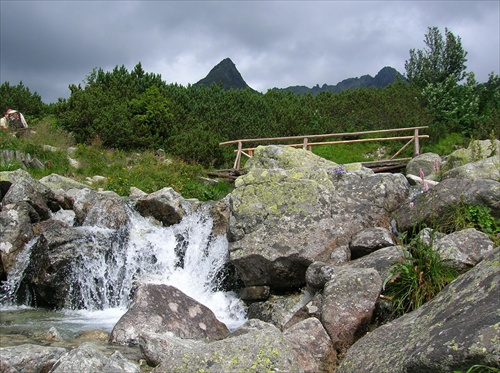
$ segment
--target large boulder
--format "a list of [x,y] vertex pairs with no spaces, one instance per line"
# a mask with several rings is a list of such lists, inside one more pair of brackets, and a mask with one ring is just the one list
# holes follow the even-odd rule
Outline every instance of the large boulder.
[[40,179],[39,182],[53,190],[60,190],[67,191],[71,189],[85,189],[90,187],[86,184],[84,184],[67,177],[62,176],[57,174],[51,174]]
[[[242,280],[246,286],[266,285],[276,289],[300,287],[305,284],[305,271],[312,262],[320,260],[326,262],[336,247],[347,243],[352,235],[364,228],[378,226],[389,226],[389,214],[408,196],[409,186],[403,175],[381,174],[360,177],[356,172],[346,172],[338,166],[301,149],[271,146],[257,148],[247,173],[236,180],[235,187],[229,198],[231,210],[229,221],[230,261],[235,265]],[[258,168],[265,166],[274,168]]]
[[21,169],[14,171],[10,171],[0,172],[0,188],[2,199],[2,205],[13,204],[25,201],[29,203],[34,209],[38,215],[40,220],[47,220],[50,216],[51,212],[49,200],[52,200],[52,193],[50,189],[39,182],[35,179],[27,172]]
[[480,179],[490,179],[495,181],[500,182],[500,156],[495,156],[480,160],[475,162],[471,162],[459,167],[454,168],[446,172],[442,175],[442,179],[454,178],[465,179],[471,179],[475,180]]
[[312,317],[295,324],[283,332],[283,335],[292,348],[297,359],[304,370],[305,373],[322,373],[333,372],[337,364],[337,355],[330,338],[321,323],[317,318]]
[[29,298],[23,299],[29,292],[32,304],[41,307],[58,308],[71,308],[100,307],[109,306],[106,294],[108,284],[107,281],[116,281],[116,279],[108,278],[106,258],[112,260],[113,256],[107,255],[113,250],[119,249],[109,244],[113,239],[115,232],[106,230],[94,231],[60,227],[56,224],[54,228],[45,230],[39,235],[38,239],[31,249],[31,256],[17,293],[19,302],[30,302]]
[[337,168],[340,166],[333,162],[320,157],[316,156],[311,152],[286,146],[271,145],[269,146],[260,146],[256,149],[252,158],[248,160],[245,166],[246,169],[256,168],[261,169],[283,169],[306,168]]
[[494,248],[494,244],[486,234],[473,228],[453,232],[453,233],[439,237],[437,237],[431,242],[433,249],[437,251],[440,255],[441,259],[446,261],[448,265],[460,271],[464,271],[474,266],[490,253]]
[[211,341],[225,338],[229,333],[227,327],[215,317],[212,311],[172,286],[151,284],[145,284],[139,286],[134,295],[133,303],[128,310],[115,325],[110,336],[110,343],[126,345],[138,343],[138,338],[141,333],[151,333],[170,332],[180,338],[184,338]]
[[3,269],[7,274],[15,265],[19,255],[23,250],[26,244],[35,237],[32,227],[32,219],[37,219],[38,215],[30,204],[26,202],[18,202],[20,203],[6,205],[0,212],[0,261],[3,265]]
[[495,154],[499,154],[500,150],[500,141],[496,139],[494,141],[490,140],[477,140],[471,141],[467,148],[461,148],[456,150],[444,158],[442,171],[446,172],[454,168],[462,166],[468,163],[491,157]]
[[178,372],[212,372],[222,373],[245,372],[279,372],[302,373],[303,369],[296,359],[294,351],[280,331],[275,326],[256,320],[251,320],[226,339],[209,343],[193,340],[178,338],[169,333],[158,334],[152,333],[141,333],[139,340],[141,350],[148,364],[157,367],[153,370],[157,373]]
[[482,205],[490,208],[493,216],[500,219],[500,182],[488,179],[471,180],[469,179],[457,179],[451,178],[443,181],[428,191],[418,195],[413,200],[409,199],[400,205],[398,209],[393,212],[396,218],[399,230],[403,232],[420,225],[424,225],[431,226],[435,223],[447,218],[453,219],[453,210],[461,203]]
[[321,320],[331,339],[335,348],[338,352],[343,353],[359,338],[367,331],[372,318],[375,307],[382,289],[382,280],[377,271],[373,269],[355,268],[340,268],[332,276],[325,286],[323,293]]
[[437,177],[437,171],[439,171],[441,163],[441,159],[440,155],[433,153],[424,153],[413,158],[409,161],[406,167],[406,175],[410,175],[421,176],[421,170],[425,177],[434,181]]
[[88,188],[84,189],[71,189],[66,193],[67,197],[71,200],[73,209],[75,213],[76,225],[83,226],[94,226],[102,228],[119,229],[127,225],[130,220],[130,209],[127,205],[124,199],[115,194],[102,194]]
[[142,216],[154,218],[166,226],[174,225],[180,222],[186,213],[186,208],[185,201],[180,194],[171,188],[164,188],[155,192],[139,198],[136,202],[135,208]]
[[348,351],[339,368],[337,373],[406,372],[443,372],[466,371],[473,365],[481,365],[500,368],[500,315],[498,311],[500,307],[500,250],[497,249],[480,263],[447,286],[435,298],[414,311],[378,328],[357,341]]

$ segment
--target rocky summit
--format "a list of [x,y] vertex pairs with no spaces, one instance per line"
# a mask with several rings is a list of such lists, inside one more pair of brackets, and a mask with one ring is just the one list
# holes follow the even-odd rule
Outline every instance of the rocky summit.
[[[227,244],[225,270],[217,274],[223,280],[220,285],[237,294],[246,305],[248,321],[236,328],[227,328],[211,310],[173,286],[135,282],[120,295],[131,299],[131,304],[108,338],[109,347],[117,350],[111,354],[102,352],[96,340],[64,347],[48,338],[38,345],[16,344],[0,348],[0,371],[67,372],[72,370],[127,372],[272,372],[465,372],[474,366],[500,369],[500,249],[497,245],[500,210],[500,157],[485,153],[480,160],[458,154],[443,157],[426,153],[411,160],[405,174],[375,173],[359,164],[339,165],[306,151],[282,146],[258,146],[231,194],[215,204],[187,200],[170,189],[125,197],[97,191],[54,175],[38,181],[22,170],[0,173],[0,277],[13,280],[27,242],[33,245],[15,300],[23,304],[52,308],[79,307],[71,274],[74,267],[99,255],[117,262],[119,246],[111,239],[126,236],[132,228],[131,214],[139,214],[163,229],[174,227],[200,209],[213,216],[212,240],[222,236]],[[411,257],[404,235],[411,231],[457,271],[458,277],[422,306],[399,317],[382,291],[393,275],[393,265]],[[464,203],[488,212],[493,231],[477,226],[439,232],[432,225]],[[177,240],[177,266],[183,263],[186,241]],[[143,257],[143,266],[157,264],[158,256]],[[134,348],[139,357],[121,354],[125,345]],[[105,300],[103,287],[94,294]]]

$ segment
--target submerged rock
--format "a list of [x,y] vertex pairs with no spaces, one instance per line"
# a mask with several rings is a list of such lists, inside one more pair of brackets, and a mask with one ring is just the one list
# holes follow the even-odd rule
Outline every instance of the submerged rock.
[[64,354],[54,365],[49,373],[89,372],[109,372],[140,373],[139,366],[124,357],[119,351],[115,351],[111,356],[107,356],[91,343],[85,342],[74,349]]
[[66,352],[66,348],[42,346],[31,344],[22,344],[24,345],[0,348],[0,371],[5,373],[30,372],[48,372],[54,365],[59,358]]

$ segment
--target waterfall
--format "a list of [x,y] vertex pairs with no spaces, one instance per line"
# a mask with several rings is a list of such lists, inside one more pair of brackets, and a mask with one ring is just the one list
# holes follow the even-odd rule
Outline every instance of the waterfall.
[[[222,290],[221,282],[228,257],[228,243],[225,236],[211,236],[213,221],[211,215],[204,205],[196,210],[186,215],[180,223],[169,227],[163,227],[152,219],[143,217],[134,211],[130,210],[130,224],[118,230],[87,226],[71,228],[90,238],[81,243],[91,248],[83,251],[86,255],[75,259],[71,266],[71,273],[67,275],[70,287],[68,303],[75,309],[81,309],[92,312],[121,309],[125,312],[131,301],[131,294],[139,283],[151,283],[172,285],[212,310],[218,319],[223,322],[231,329],[238,327],[246,320],[246,309],[235,293]],[[2,286],[9,296],[4,298],[14,299],[13,295],[18,289],[30,250],[26,247],[14,277],[9,274],[9,283]]]

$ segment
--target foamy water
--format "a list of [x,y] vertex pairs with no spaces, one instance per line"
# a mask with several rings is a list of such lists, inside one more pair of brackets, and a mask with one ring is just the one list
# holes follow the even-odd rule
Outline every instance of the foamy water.
[[[134,213],[131,217],[131,224],[128,230],[118,231],[94,227],[83,227],[75,228],[91,236],[92,256],[76,262],[72,267],[70,278],[72,285],[71,298],[67,304],[79,305],[66,310],[41,317],[52,317],[51,324],[64,324],[66,328],[111,330],[130,305],[131,300],[130,295],[133,287],[141,283],[152,283],[172,285],[212,310],[217,318],[227,325],[229,329],[235,329],[246,321],[246,309],[235,293],[218,291],[221,271],[228,259],[228,243],[224,236],[212,237],[211,232],[213,223],[211,217],[201,209],[185,217],[179,224],[169,227],[162,227],[151,220]],[[9,274],[9,282],[2,285],[11,292],[2,300],[1,311],[16,312],[9,300],[14,299],[30,253],[31,244],[26,247],[16,268],[16,274]],[[28,312],[26,308],[16,306],[19,312]]]

